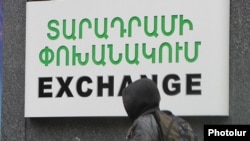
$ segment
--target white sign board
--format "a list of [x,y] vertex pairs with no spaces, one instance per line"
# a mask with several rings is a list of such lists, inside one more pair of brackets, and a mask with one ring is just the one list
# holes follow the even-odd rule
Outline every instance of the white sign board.
[[160,109],[165,110],[170,110],[178,115],[192,116],[205,115],[214,115],[223,116],[228,115],[229,109],[229,0],[121,0],[77,0],[73,1],[61,1],[27,2],[26,37],[25,109],[25,117],[61,117],[84,116],[126,116],[120,91],[130,83],[142,77],[148,77],[156,82],[161,94]]

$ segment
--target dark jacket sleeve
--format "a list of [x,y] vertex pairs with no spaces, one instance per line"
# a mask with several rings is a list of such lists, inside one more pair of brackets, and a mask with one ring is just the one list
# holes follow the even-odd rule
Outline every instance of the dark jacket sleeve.
[[128,132],[127,139],[129,141],[159,141],[158,138],[158,127],[153,115],[147,115],[142,117],[141,117],[134,121],[133,125],[132,126],[129,130]]

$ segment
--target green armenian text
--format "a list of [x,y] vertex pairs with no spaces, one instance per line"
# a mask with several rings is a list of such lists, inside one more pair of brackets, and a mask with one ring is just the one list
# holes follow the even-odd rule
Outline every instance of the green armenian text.
[[[144,61],[148,61],[153,64],[174,63],[178,63],[182,61],[190,63],[195,63],[198,59],[201,45],[201,41],[170,41],[169,38],[173,36],[184,37],[186,32],[192,32],[194,28],[193,22],[189,19],[185,18],[184,15],[171,15],[170,17],[162,16],[155,16],[151,17],[147,16],[142,17],[134,16],[127,19],[121,17],[107,18],[96,18],[92,19],[88,18],[84,18],[80,20],[74,19],[64,19],[60,20],[52,19],[48,21],[47,26],[48,31],[46,36],[49,41],[54,42],[62,39],[66,42],[70,42],[78,40],[83,40],[89,35],[84,33],[88,30],[92,30],[96,39],[103,41],[109,40],[112,42],[98,45],[93,42],[93,44],[89,46],[84,45],[80,46],[75,44],[69,45],[62,44],[56,47],[54,46],[45,45],[43,49],[39,53],[39,61],[45,66],[53,65],[60,66],[86,66],[91,62],[96,65],[105,66],[107,63],[115,65],[119,65],[122,61],[132,65],[138,65]],[[115,39],[111,39],[110,32],[113,29],[117,29],[120,33],[116,35],[119,39],[132,38],[140,38],[135,36],[135,31],[139,31],[144,33],[145,37],[156,39],[154,44],[149,44],[145,41],[136,43],[124,42],[124,45],[116,45],[114,40]],[[90,50],[84,52],[77,50],[80,48],[90,48]],[[116,52],[113,50],[116,48],[122,48],[122,51]],[[156,40],[161,36],[167,40]],[[101,52],[101,54],[97,53]]]

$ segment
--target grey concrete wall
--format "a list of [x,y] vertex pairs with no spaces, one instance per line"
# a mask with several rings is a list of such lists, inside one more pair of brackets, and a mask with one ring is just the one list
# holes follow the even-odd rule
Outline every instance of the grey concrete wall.
[[[25,55],[25,6],[26,0],[4,0],[4,37],[3,60],[3,93],[2,134],[1,141],[101,141],[120,141],[125,140],[126,131],[130,124],[129,120],[125,117],[86,118],[46,118],[24,119],[24,101]],[[250,0],[231,0],[230,19],[230,102],[230,116],[226,117],[183,117],[193,125],[194,129],[199,134],[199,140],[203,141],[203,124],[250,124],[250,56],[249,52],[250,46]]]

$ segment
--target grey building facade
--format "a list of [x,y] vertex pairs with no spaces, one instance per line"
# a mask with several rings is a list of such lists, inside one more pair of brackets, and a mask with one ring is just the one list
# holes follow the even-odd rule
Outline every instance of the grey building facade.
[[[4,7],[3,56],[3,76],[2,129],[1,141],[85,141],[120,141],[125,140],[126,133],[131,123],[127,117],[102,117],[52,118],[24,118],[24,95],[25,73],[25,28],[26,0],[3,0]],[[191,123],[199,137],[199,141],[204,140],[203,133],[204,125],[211,124],[250,124],[250,109],[250,56],[249,52],[250,48],[250,0],[230,0],[230,69],[229,67],[230,77],[229,85],[230,87],[229,116],[222,117],[212,116],[204,116],[182,117]]]

